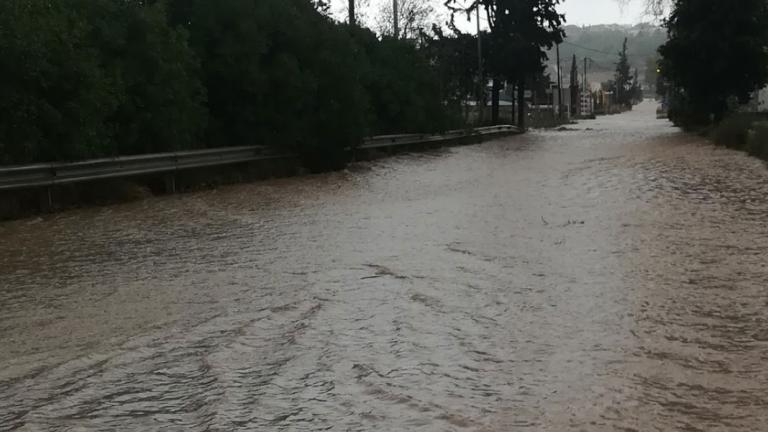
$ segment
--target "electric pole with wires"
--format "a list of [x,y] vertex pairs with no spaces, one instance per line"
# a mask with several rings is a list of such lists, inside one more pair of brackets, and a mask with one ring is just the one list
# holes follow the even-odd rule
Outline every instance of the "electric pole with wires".
[[393,0],[393,30],[394,38],[397,39],[399,38],[399,17],[398,12],[399,14],[398,0]]
[[480,19],[480,1],[478,1],[476,7],[477,34],[478,44],[478,97],[477,102],[479,126],[482,126],[484,120],[485,102],[485,94],[484,75],[483,66],[482,43],[482,39]]
[[560,50],[560,46],[559,42],[556,46],[557,73],[558,87],[558,101],[557,112],[558,118],[562,119],[563,104],[562,99],[563,95],[562,90],[562,75],[561,71]]

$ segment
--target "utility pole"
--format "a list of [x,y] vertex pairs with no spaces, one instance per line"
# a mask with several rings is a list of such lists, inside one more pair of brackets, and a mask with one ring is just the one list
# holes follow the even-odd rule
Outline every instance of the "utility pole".
[[562,89],[562,76],[561,71],[560,52],[559,48],[560,44],[559,43],[556,45],[557,67],[558,91],[558,103],[557,112],[558,118],[562,118],[562,110],[563,106],[562,97],[563,96]]
[[476,7],[477,32],[478,46],[478,68],[479,74],[478,97],[477,105],[479,110],[478,113],[479,124],[481,127],[484,119],[485,102],[484,91],[485,93],[484,76],[483,65],[481,32],[480,19],[480,3],[478,0]]
[[349,24],[350,26],[354,26],[356,25],[355,6],[355,0],[349,0],[348,12],[349,16]]
[[[585,97],[588,93],[588,82],[587,67],[588,57],[585,56],[584,61],[584,87],[583,92],[580,99],[580,103],[583,107],[584,103],[584,99]],[[588,112],[583,112],[582,115],[584,115]],[[582,111],[587,111],[583,109],[582,109]],[[587,101],[589,100],[588,98]]]
[[399,25],[398,4],[398,0],[393,0],[393,23],[394,35],[395,39],[399,39]]

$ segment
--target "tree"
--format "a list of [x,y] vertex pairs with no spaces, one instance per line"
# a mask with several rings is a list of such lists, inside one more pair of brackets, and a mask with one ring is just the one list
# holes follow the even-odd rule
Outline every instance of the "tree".
[[626,107],[632,107],[632,97],[633,99],[632,88],[633,85],[630,67],[627,54],[627,38],[625,38],[620,52],[619,53],[619,59],[616,65],[615,79],[617,94],[616,100],[619,105]]
[[667,23],[669,39],[659,50],[661,57],[661,73],[671,86],[674,100],[670,108],[670,117],[680,124],[690,126],[709,123],[710,118],[720,121],[728,110],[728,101],[732,98],[743,103],[749,99],[753,91],[764,86],[768,79],[768,3],[764,0],[742,0],[737,5],[717,0],[675,0],[673,11]]
[[424,34],[421,43],[422,49],[426,51],[429,63],[434,65],[442,97],[449,111],[449,115],[462,112],[467,101],[477,92],[478,82],[477,40],[474,36],[456,31],[451,34],[446,34],[440,26],[433,25],[431,35]]
[[658,61],[659,61],[657,57],[650,57],[646,59],[645,66],[645,70],[644,79],[645,83],[651,90],[655,91],[658,77]]
[[450,97],[440,89],[442,83],[437,70],[438,64],[432,60],[440,60],[435,57],[430,58],[430,50],[420,48],[410,41],[386,37],[380,40],[370,31],[365,30],[365,35],[361,34],[358,40],[368,62],[364,85],[371,109],[371,115],[369,133],[374,134],[387,134],[409,132],[435,132],[444,130],[448,127],[446,102]]
[[[489,57],[488,62],[490,75],[496,82],[493,87],[495,93],[501,89],[499,82],[503,80],[517,83],[519,105],[518,110],[520,127],[525,128],[525,97],[526,81],[542,71],[547,57],[545,49],[550,49],[554,44],[562,42],[564,35],[562,28],[565,18],[555,9],[561,0],[474,0],[468,3],[462,0],[447,0],[446,4],[452,11],[452,21],[456,12],[469,13],[476,8],[483,8],[490,30]],[[494,103],[498,104],[498,97],[494,96]],[[496,105],[493,112],[499,112]]]
[[[310,0],[314,7],[320,12],[325,15],[328,15],[330,12],[330,0]],[[350,4],[353,8],[354,6],[354,0],[350,0]]]
[[573,56],[571,70],[570,75],[570,79],[571,113],[574,114],[578,113],[579,99],[579,77],[577,61],[575,54]]
[[368,134],[408,132],[436,132],[461,127],[461,109],[476,72],[472,36],[446,37],[419,32],[418,40],[381,39],[364,27],[337,23],[326,16],[327,2],[317,0],[46,0],[0,0],[0,164],[72,160],[126,154],[172,151],[204,146],[269,145],[283,152],[298,152],[308,169],[319,170],[343,167],[352,149]]
[[359,145],[365,132],[368,110],[362,82],[363,72],[360,55],[350,31],[353,27],[339,25],[317,11],[312,3],[301,0],[175,0],[171,4],[175,24],[185,26],[190,33],[192,46],[201,60],[203,80],[208,91],[210,117],[207,135],[209,146],[219,146],[268,144],[286,151],[298,151],[312,169],[336,168],[343,165],[345,149]]
[[[658,19],[664,16],[668,11],[671,5],[674,0],[644,0],[645,6],[645,14]],[[633,0],[616,0],[617,3],[622,6],[625,6]]]
[[[398,37],[404,39],[416,39],[420,33],[431,26],[431,20],[434,14],[434,8],[428,3],[421,0],[399,0],[398,11],[398,20],[399,24]],[[386,35],[390,36],[394,35],[393,4],[391,0],[382,3],[376,18],[375,28],[380,35]]]
[[64,2],[52,2],[45,0],[4,0],[0,5],[0,95],[0,163],[18,163],[67,160],[189,148],[199,144],[200,134],[205,126],[204,91],[198,77],[199,68],[184,31],[167,26],[163,5],[107,0],[72,0]]
[[643,99],[643,87],[640,81],[638,68],[635,68],[633,77],[632,86],[632,100],[633,104],[641,103]]

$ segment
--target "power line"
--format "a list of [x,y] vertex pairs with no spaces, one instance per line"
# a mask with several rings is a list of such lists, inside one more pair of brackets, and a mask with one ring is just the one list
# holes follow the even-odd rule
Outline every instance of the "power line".
[[[577,44],[567,41],[563,41],[563,43],[569,45],[582,49],[606,55],[613,56],[618,54],[618,52],[614,53],[612,53],[591,48]],[[629,54],[626,56],[631,57],[640,57],[636,55],[631,55]]]
[[563,43],[569,45],[582,49],[606,55],[615,55],[615,53],[610,53],[603,51],[587,47],[570,42],[566,41],[563,41]]

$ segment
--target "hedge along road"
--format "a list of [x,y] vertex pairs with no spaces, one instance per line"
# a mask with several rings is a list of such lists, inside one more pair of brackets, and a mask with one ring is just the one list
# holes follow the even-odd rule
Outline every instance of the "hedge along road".
[[578,431],[761,430],[768,421],[768,225],[768,172],[761,162],[683,134],[654,117],[654,105],[646,102],[633,112],[582,123],[569,130],[536,132],[486,143],[357,164],[343,172],[249,184],[98,209],[87,209],[0,225],[0,430],[157,430]]

